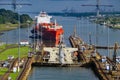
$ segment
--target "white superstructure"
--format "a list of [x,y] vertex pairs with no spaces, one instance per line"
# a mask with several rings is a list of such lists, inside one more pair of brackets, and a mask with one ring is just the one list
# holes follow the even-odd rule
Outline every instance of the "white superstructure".
[[36,24],[45,23],[50,23],[50,18],[51,20],[52,16],[48,16],[46,12],[43,11],[42,10],[38,16],[35,16],[35,20]]

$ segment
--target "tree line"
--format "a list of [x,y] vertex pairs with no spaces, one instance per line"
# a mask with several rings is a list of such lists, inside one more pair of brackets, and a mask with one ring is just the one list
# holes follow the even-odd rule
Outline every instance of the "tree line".
[[18,24],[19,20],[18,22],[19,18],[20,15],[20,22],[22,23],[26,23],[28,21],[26,20],[32,21],[32,19],[29,15],[25,14],[23,14],[21,15],[17,13],[10,10],[0,9],[0,24],[12,23],[13,24]]

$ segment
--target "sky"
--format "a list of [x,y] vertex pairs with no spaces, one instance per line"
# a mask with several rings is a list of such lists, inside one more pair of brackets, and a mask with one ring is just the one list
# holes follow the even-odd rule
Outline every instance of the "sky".
[[[63,12],[61,11],[67,8],[70,10],[71,9],[72,9],[76,12],[94,12],[96,11],[96,7],[94,6],[95,7],[91,6],[80,6],[84,4],[88,5],[87,4],[91,5],[95,5],[96,4],[96,0],[16,0],[16,3],[28,3],[32,4],[31,6],[25,5],[20,8],[17,8],[17,10],[19,10],[21,12],[30,12],[37,13],[43,10],[47,12]],[[101,7],[101,11],[117,11],[119,10],[120,12],[120,5],[119,7],[120,3],[120,0],[100,0],[100,4],[103,5],[113,5],[113,7]],[[0,5],[0,8],[3,8],[13,10],[12,6],[10,5]],[[0,3],[12,3],[12,0],[0,0]]]

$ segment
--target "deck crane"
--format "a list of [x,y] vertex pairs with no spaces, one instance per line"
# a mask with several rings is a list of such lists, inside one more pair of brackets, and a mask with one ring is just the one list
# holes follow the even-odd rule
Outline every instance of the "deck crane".
[[100,6],[111,7],[113,7],[113,5],[100,5],[100,0],[97,0],[96,3],[96,5],[88,4],[84,4],[80,6],[96,6],[96,11],[97,9],[96,13],[97,11],[96,16],[97,17],[101,16],[100,15]]
[[15,12],[16,8],[16,6],[19,5],[28,5],[29,6],[33,4],[27,3],[17,3],[16,0],[12,0],[12,2],[10,3],[0,3],[0,5],[12,5]]

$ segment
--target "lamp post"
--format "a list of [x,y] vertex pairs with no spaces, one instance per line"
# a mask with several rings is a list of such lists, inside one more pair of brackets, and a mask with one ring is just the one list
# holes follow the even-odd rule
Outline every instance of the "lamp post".
[[19,66],[20,68],[19,62],[20,64],[20,24],[21,26],[20,19],[20,8],[21,6],[19,4],[18,11],[18,68],[17,66],[18,70],[17,68],[18,72],[20,71]]
[[89,44],[92,45],[91,37],[91,33],[89,33]]
[[[28,46],[29,44],[30,46],[29,36],[29,32],[30,28],[29,30],[30,22],[31,21],[27,20],[28,32]],[[28,53],[29,51],[29,46],[28,47]]]
[[42,46],[43,41],[42,40],[42,34],[43,36],[42,31],[42,27],[40,27],[41,29],[41,42],[40,42]]
[[33,40],[34,38],[33,47],[33,48],[34,55],[36,50],[34,49],[36,48],[35,41],[35,36],[36,38],[35,33],[35,28],[36,24],[34,27],[34,36]]

